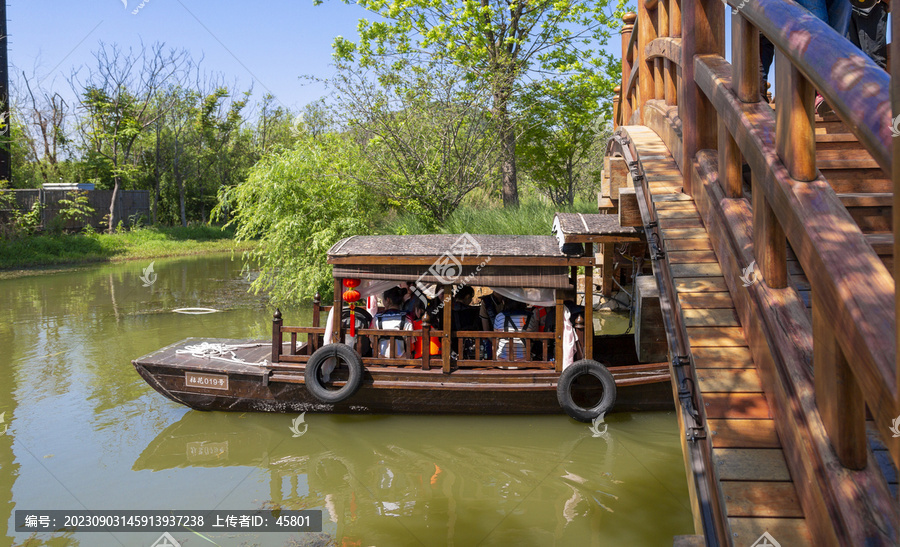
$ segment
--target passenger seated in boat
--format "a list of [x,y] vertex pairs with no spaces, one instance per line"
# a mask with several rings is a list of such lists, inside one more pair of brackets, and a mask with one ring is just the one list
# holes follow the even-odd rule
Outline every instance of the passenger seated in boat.
[[[498,312],[503,310],[504,298],[500,295],[496,293],[491,293],[483,296],[482,295],[479,313],[483,331],[490,331],[494,330],[494,323]],[[493,354],[492,345],[491,341],[487,339],[482,339],[482,355],[486,358]]]
[[[413,326],[413,330],[420,330],[423,324],[423,320],[426,310],[426,304],[421,299],[417,299],[414,313]],[[439,337],[430,337],[429,350],[429,355],[434,356],[441,355],[441,341]],[[422,358],[422,341],[423,337],[417,337],[413,343],[413,357],[417,359]],[[434,306],[428,305],[430,320],[433,321],[437,315]],[[432,328],[439,328],[436,324],[430,323]]]
[[[474,298],[475,292],[471,286],[466,285],[457,288],[454,294],[451,315],[454,333],[461,331],[474,331],[481,330],[481,323],[479,320],[479,308],[470,305]],[[463,355],[455,357],[465,359],[475,359],[475,354],[476,340],[473,338],[464,338],[463,345]],[[458,348],[458,339],[454,334],[451,347],[455,350]]]
[[[535,315],[527,309],[527,305],[523,302],[510,299],[506,299],[503,310],[497,314],[494,323],[494,331],[507,332],[536,332],[538,328],[538,321]],[[510,339],[503,338],[498,341],[496,359],[501,360],[509,359],[507,352]],[[513,342],[515,351],[514,358],[520,360],[525,360],[525,341],[517,337]]]
[[[372,322],[371,328],[382,330],[413,330],[412,317],[400,308],[403,304],[404,289],[396,286],[384,292],[382,297],[385,309],[376,315]],[[394,338],[395,342],[392,358],[406,358],[406,341],[401,338]],[[383,337],[378,339],[378,357],[388,357],[390,346],[389,337]]]
[[475,292],[471,286],[461,286],[453,296],[452,315],[455,330],[481,330],[479,319],[479,308],[471,306]]
[[420,299],[415,289],[416,284],[413,280],[413,282],[400,283],[400,288],[404,291],[402,294],[403,302],[399,308],[411,315],[414,315],[417,303]]

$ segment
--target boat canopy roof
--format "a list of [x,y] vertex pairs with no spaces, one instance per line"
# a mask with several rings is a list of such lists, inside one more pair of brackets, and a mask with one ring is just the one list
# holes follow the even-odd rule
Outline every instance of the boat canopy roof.
[[589,265],[591,258],[562,253],[557,238],[546,236],[448,234],[417,235],[353,236],[339,241],[328,252],[328,263],[334,264],[334,278],[375,279],[450,284],[463,283],[484,286],[553,288],[570,289],[569,266]]
[[618,214],[556,213],[553,223],[553,231],[561,243],[620,242],[639,241],[641,236],[639,230],[634,227],[624,227],[620,225]]

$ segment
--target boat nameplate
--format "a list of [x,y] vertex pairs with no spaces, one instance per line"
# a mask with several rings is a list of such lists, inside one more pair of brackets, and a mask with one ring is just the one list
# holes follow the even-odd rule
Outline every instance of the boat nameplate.
[[198,373],[185,371],[185,387],[195,387],[208,389],[229,390],[228,375]]

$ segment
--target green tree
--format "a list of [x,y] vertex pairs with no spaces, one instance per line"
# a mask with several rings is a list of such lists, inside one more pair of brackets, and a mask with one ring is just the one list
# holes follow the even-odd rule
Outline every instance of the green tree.
[[261,273],[250,288],[256,292],[265,291],[276,304],[310,300],[317,291],[327,294],[331,291],[331,269],[326,263],[327,250],[342,237],[372,232],[372,220],[379,213],[373,205],[375,200],[364,187],[345,177],[349,174],[357,177],[361,168],[358,150],[351,140],[330,133],[315,139],[307,135],[301,136],[293,149],[276,151],[262,158],[250,171],[246,181],[221,189],[219,203],[214,213],[219,219],[229,214],[232,220],[228,223],[237,226],[235,238],[239,241],[259,238],[259,244],[249,257],[259,261]]
[[487,94],[474,83],[466,82],[459,69],[447,63],[431,62],[426,65],[397,68],[374,67],[369,71],[343,66],[334,84],[337,107],[346,118],[345,124],[359,142],[367,166],[360,181],[388,199],[390,204],[413,214],[425,225],[433,229],[453,212],[468,193],[484,184],[495,171],[498,145],[495,128],[489,117]]
[[502,193],[505,206],[518,205],[518,188],[516,166],[516,131],[510,108],[521,81],[528,75],[541,73],[556,74],[578,73],[597,56],[597,49],[609,39],[609,29],[617,26],[619,14],[607,11],[607,1],[565,0],[531,2],[523,0],[466,0],[459,2],[440,0],[358,0],[359,4],[377,15],[382,20],[371,22],[361,18],[358,28],[361,40],[355,44],[338,36],[334,44],[337,59],[351,59],[358,56],[364,66],[399,58],[439,57],[449,59],[469,71],[469,76],[489,83],[492,96],[492,110],[500,135],[500,166]]
[[558,205],[573,205],[578,186],[588,184],[594,176],[590,168],[592,156],[597,153],[594,144],[608,139],[610,113],[601,108],[602,100],[611,95],[612,91],[595,77],[578,77],[565,80],[544,80],[528,86],[517,102],[521,112],[523,129],[518,142],[519,156],[523,170],[529,175],[538,189]]

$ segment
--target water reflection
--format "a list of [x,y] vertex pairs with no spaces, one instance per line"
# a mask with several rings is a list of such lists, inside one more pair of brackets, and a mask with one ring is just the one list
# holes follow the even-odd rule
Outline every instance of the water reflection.
[[[691,532],[691,519],[675,418],[667,413],[618,414],[608,417],[607,437],[594,438],[589,428],[563,417],[335,416],[307,413],[299,438],[290,429],[297,415],[199,413],[159,397],[134,371],[129,360],[187,337],[267,338],[271,328],[271,312],[264,299],[247,294],[248,279],[228,256],[155,261],[156,282],[146,288],[140,278],[148,263],[110,264],[0,280],[0,410],[10,431],[0,437],[0,507],[9,524],[0,545],[150,545],[160,534],[45,534],[32,539],[11,529],[15,509],[193,509],[316,508],[325,511],[325,534],[293,538],[271,534],[213,539],[220,545],[282,545],[328,541],[351,545],[671,545],[673,535]],[[310,324],[310,309],[285,310],[286,322]],[[207,315],[173,314],[175,308],[207,307],[223,311]],[[175,536],[199,546],[207,542],[189,534]]]
[[[435,544],[507,544],[511,541],[529,545],[606,544],[605,539],[592,537],[593,530],[655,513],[659,509],[641,508],[625,498],[649,477],[633,483],[629,476],[637,471],[632,436],[663,416],[611,415],[609,427],[597,438],[588,428],[561,417],[348,417],[307,414],[308,432],[298,438],[291,435],[292,416],[189,412],[153,439],[132,466],[135,471],[192,468],[254,467],[266,472],[269,485],[268,499],[260,500],[259,507],[293,509],[319,508],[324,511],[324,521],[335,524],[335,538],[344,543],[359,540],[372,545]],[[646,433],[639,460],[663,459],[670,449],[658,443],[666,438]],[[690,517],[675,496],[668,504],[678,510],[679,518]],[[675,482],[665,481],[652,487],[657,491],[679,487]],[[617,432],[622,435],[625,444],[616,443]]]

